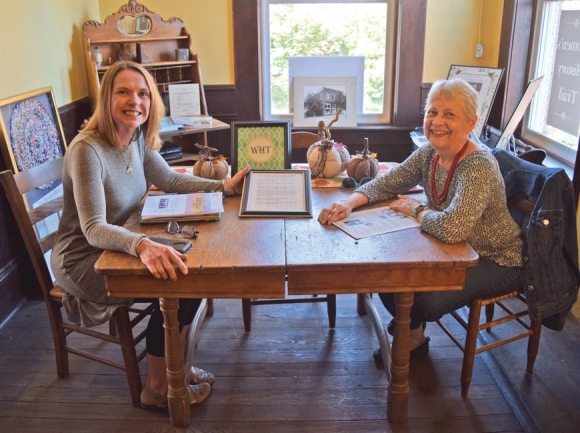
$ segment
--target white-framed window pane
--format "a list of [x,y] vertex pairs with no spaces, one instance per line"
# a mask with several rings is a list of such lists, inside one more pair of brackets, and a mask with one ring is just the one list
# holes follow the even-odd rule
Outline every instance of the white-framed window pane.
[[539,11],[534,34],[531,71],[532,78],[544,76],[543,81],[532,101],[529,113],[525,120],[523,132],[524,138],[537,146],[543,147],[562,159],[573,162],[577,149],[580,130],[580,0],[552,1],[540,0]]
[[[372,118],[371,122],[387,119],[389,111],[388,103],[390,96],[386,97],[385,89],[389,87],[390,74],[386,73],[389,53],[392,48],[388,46],[389,37],[388,20],[388,12],[390,0],[321,0],[315,1],[293,0],[262,0],[262,19],[261,23],[262,43],[262,84],[264,117],[268,119],[291,115],[292,98],[289,77],[289,59],[308,57],[328,58],[337,57],[364,58],[362,92],[361,103],[357,105],[357,113],[360,121],[364,123],[364,118]],[[325,76],[323,72],[315,76]]]

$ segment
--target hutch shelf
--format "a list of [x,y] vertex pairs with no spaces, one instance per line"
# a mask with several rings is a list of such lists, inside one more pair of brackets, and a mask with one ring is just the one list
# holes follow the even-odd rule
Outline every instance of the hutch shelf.
[[[200,105],[200,114],[207,116],[208,112],[198,56],[191,51],[191,37],[180,18],[175,17],[165,20],[158,14],[149,10],[146,6],[134,0],[130,0],[115,13],[107,16],[104,23],[91,20],[84,23],[82,29],[85,66],[90,100],[94,108],[103,75],[112,64],[121,60],[131,60],[139,63],[152,74],[167,108],[169,107],[168,85],[179,84],[195,83],[199,85]],[[194,146],[196,139],[207,145],[207,132],[222,129],[227,129],[230,125],[213,118],[211,126],[199,128],[185,128],[174,132],[161,134],[162,139],[170,141],[179,136],[179,143],[183,148],[183,158],[171,161],[172,164],[190,161],[198,154]],[[186,136],[192,136],[187,139],[182,139]]]

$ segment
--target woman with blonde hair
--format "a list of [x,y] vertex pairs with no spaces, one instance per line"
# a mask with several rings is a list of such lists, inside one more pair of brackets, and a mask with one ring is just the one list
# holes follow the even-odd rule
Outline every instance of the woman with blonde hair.
[[[119,305],[129,305],[131,299],[108,298],[103,276],[96,274],[94,264],[104,250],[120,251],[140,258],[155,278],[177,280],[179,272],[186,275],[188,271],[183,261],[188,257],[167,246],[154,242],[145,235],[127,230],[122,226],[138,206],[152,184],[167,192],[182,193],[202,191],[210,192],[221,191],[227,196],[241,193],[243,178],[249,170],[249,166],[226,181],[209,180],[175,172],[158,153],[161,143],[158,133],[165,109],[153,78],[142,66],[132,62],[117,62],[108,69],[103,78],[95,113],[71,143],[65,156],[62,177],[64,206],[51,259],[53,273],[65,292],[63,303],[68,319],[87,327],[106,323]],[[141,397],[141,404],[145,409],[167,409],[167,381],[165,364],[163,318],[157,301],[152,301],[157,305],[148,323],[146,339],[147,363],[147,374]],[[212,374],[192,366],[189,390],[191,404],[202,403],[209,395],[214,378]],[[180,302],[178,315],[183,338],[196,312],[200,300],[183,298]]]

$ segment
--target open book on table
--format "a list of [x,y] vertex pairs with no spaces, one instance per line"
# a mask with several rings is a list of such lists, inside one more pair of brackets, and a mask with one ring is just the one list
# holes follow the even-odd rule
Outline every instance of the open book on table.
[[140,223],[159,223],[171,221],[197,221],[201,220],[208,221],[219,220],[223,211],[223,197],[222,192],[206,193],[175,194],[151,194],[146,197],[140,216]]

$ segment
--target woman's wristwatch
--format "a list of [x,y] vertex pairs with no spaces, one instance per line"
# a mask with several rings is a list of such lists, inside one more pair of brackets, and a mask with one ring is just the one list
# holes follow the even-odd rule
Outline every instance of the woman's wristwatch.
[[413,218],[417,219],[419,215],[420,212],[425,209],[428,209],[428,207],[426,204],[422,203],[415,208],[412,213]]

